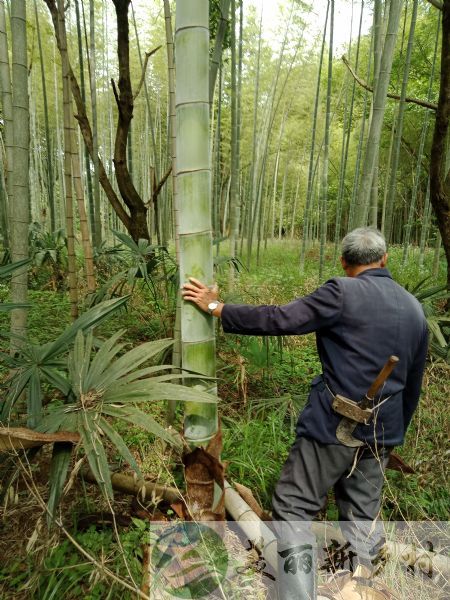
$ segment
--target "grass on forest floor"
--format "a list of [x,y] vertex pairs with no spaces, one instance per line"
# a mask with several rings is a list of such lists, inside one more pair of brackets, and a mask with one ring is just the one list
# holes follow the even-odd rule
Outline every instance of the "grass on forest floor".
[[[313,335],[299,337],[269,338],[226,336],[219,330],[217,342],[218,358],[218,380],[224,438],[223,460],[227,462],[227,477],[251,488],[264,507],[269,510],[271,494],[294,436],[294,427],[298,412],[306,400],[311,379],[321,371]],[[404,445],[399,452],[418,472],[406,478],[394,472],[388,473],[383,502],[383,515],[389,519],[447,520],[450,501],[448,469],[448,429],[449,365],[432,361],[427,369],[422,399]],[[67,597],[105,598],[106,581],[96,567],[86,563],[85,559],[59,536],[34,533],[37,519],[28,519],[33,512],[26,490],[16,486],[16,494],[3,514],[2,549],[12,558],[0,573],[0,582],[7,586],[2,598],[26,598],[31,589],[40,590],[36,598],[50,598],[57,581],[62,580],[79,592]],[[261,266],[240,271],[233,292],[227,294],[228,270],[222,267],[218,275],[225,301],[255,303],[284,303],[314,290],[319,283],[317,276],[318,248],[313,248],[308,254],[303,277],[298,274],[298,243],[284,241],[271,244],[261,258]],[[89,486],[85,489],[75,487],[76,499],[68,497],[63,505],[63,520],[82,545],[123,576],[128,576],[112,533],[95,530],[75,533],[78,514],[98,511],[101,505],[97,489]],[[166,453],[159,442],[137,428],[122,426],[121,432],[148,478],[171,485],[184,483],[179,455]],[[67,295],[51,291],[34,290],[30,293],[29,336],[40,343],[54,339],[70,321]],[[147,295],[136,290],[126,311],[114,315],[95,331],[97,336],[105,337],[122,328],[128,329],[125,338],[131,346],[164,333],[158,330],[159,315],[150,309],[151,303]],[[405,270],[401,268],[401,249],[391,248],[389,266],[397,282],[414,285],[431,272],[433,252],[427,253],[424,272],[418,272],[417,261],[411,258]],[[120,532],[127,561],[133,563],[137,574],[140,567],[138,524]],[[329,256],[324,279],[342,274],[339,265],[334,266]],[[148,409],[160,422],[164,422],[165,407],[152,404]],[[109,586],[108,598],[127,597],[119,587]],[[118,511],[129,511],[129,502],[114,504]],[[6,329],[8,322],[6,315],[0,315],[0,329]],[[434,283],[444,280],[444,264]],[[328,518],[335,517],[333,503],[329,504]],[[0,299],[6,299],[7,287],[0,288]],[[14,595],[25,584],[22,594]],[[119,460],[112,453],[111,462]],[[45,495],[45,481],[40,485]],[[26,582],[32,574],[34,582]],[[178,427],[182,421],[178,413]]]

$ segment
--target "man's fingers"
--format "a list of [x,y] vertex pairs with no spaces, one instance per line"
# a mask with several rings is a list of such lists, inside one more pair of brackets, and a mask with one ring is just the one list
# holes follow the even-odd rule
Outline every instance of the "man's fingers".
[[200,291],[198,287],[195,286],[188,283],[186,283],[183,285],[183,289],[195,292],[199,292]]
[[191,277],[189,277],[189,280],[196,288],[201,289],[207,289],[207,285],[206,287],[202,282],[195,278]]

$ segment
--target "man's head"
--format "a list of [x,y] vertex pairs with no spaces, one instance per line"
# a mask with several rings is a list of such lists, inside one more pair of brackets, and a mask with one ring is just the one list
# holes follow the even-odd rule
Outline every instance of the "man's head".
[[342,242],[342,250],[341,263],[348,276],[355,276],[369,268],[384,267],[387,262],[386,243],[382,234],[376,229],[368,227],[357,228],[345,236]]

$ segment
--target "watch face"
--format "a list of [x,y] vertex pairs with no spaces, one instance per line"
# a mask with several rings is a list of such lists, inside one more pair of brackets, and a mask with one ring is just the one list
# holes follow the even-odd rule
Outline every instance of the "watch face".
[[211,316],[212,315],[214,310],[217,308],[219,303],[217,302],[213,302],[208,304],[208,312]]

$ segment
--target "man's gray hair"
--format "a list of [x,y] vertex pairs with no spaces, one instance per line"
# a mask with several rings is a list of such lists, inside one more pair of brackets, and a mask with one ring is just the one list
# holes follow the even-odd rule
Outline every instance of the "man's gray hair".
[[342,256],[348,265],[354,266],[359,265],[367,265],[380,261],[386,252],[386,243],[384,237],[377,229],[369,227],[362,227],[354,230],[345,236],[342,242]]

